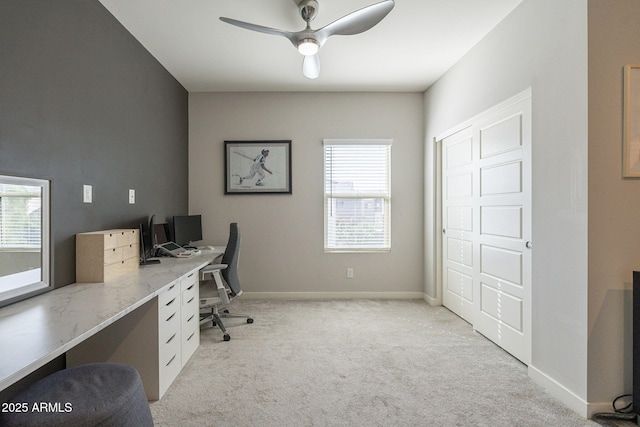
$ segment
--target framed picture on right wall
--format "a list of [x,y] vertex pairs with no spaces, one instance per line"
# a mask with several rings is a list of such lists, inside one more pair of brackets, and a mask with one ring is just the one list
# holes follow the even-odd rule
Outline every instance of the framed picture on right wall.
[[632,178],[640,178],[640,64],[631,64],[624,67],[624,119],[623,142],[623,177]]

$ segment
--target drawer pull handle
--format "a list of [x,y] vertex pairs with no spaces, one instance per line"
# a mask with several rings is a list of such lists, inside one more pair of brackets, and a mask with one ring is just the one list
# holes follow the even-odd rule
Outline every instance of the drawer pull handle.
[[191,298],[187,303],[188,304],[190,304],[195,298],[195,296]]
[[176,299],[177,298],[173,298],[172,300],[165,304],[166,307],[167,305],[167,307],[174,303]]
[[191,274],[187,275],[187,277],[192,277],[194,273],[193,271]]
[[191,334],[187,340],[188,341],[192,340],[191,339],[195,334],[195,332]]
[[175,315],[176,314],[175,312],[172,314],[166,319],[166,322],[170,321]]
[[168,289],[168,291],[173,289],[175,286],[175,284],[172,284]]
[[176,357],[176,356],[175,354],[165,366],[168,366],[173,362]]
[[193,284],[186,289],[189,290],[194,289],[192,288],[196,285],[194,284]]
[[175,338],[176,334],[175,332],[169,339],[169,340],[166,341],[166,344],[170,343],[174,338]]
[[195,314],[194,314],[186,321],[189,322],[195,317]]

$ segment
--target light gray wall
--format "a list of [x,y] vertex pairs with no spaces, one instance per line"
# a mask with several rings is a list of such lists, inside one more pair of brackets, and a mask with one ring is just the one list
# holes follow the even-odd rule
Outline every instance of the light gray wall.
[[622,178],[623,102],[623,68],[625,64],[640,64],[638,45],[640,38],[640,3],[635,0],[589,0],[589,360],[589,401],[609,403],[617,396],[632,391],[632,271],[640,269],[640,223],[637,219],[640,211],[640,180]]
[[[423,127],[423,94],[413,93],[191,93],[189,99],[190,123],[189,165],[189,212],[203,214],[203,231],[206,244],[225,244],[228,233],[228,224],[235,221],[239,223],[243,236],[240,274],[244,292],[358,292],[411,293],[422,296],[423,284]],[[392,252],[385,254],[324,254],[323,249],[323,138],[389,138],[394,140],[392,152]],[[224,140],[261,140],[266,139],[292,139],[293,180],[293,195],[224,195]],[[346,267],[354,268],[354,279],[346,279]]]
[[[427,170],[435,163],[433,138],[460,123],[527,88],[532,86],[533,123],[532,164],[532,202],[533,268],[532,287],[532,359],[530,374],[578,412],[585,413],[587,398],[587,146],[587,0],[526,0],[425,94]],[[436,289],[433,274],[427,274],[426,291],[431,296]],[[435,209],[432,189],[427,187],[427,211]],[[427,223],[427,230],[433,229],[433,224]],[[434,251],[428,247],[428,255]]]

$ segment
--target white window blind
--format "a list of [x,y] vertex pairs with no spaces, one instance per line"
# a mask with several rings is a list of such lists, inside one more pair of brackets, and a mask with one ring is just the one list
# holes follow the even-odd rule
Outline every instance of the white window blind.
[[324,151],[325,251],[390,251],[390,209],[391,194],[390,175],[392,140],[324,140]]
[[40,187],[36,186],[5,184],[0,184],[0,248],[35,248],[40,249],[41,245],[42,201]]

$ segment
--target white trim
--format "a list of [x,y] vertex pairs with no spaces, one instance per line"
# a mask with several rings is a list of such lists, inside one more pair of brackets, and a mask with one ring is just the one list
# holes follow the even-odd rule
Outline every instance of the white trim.
[[452,135],[461,130],[472,125],[472,124],[485,117],[499,112],[504,109],[508,108],[512,105],[532,97],[532,88],[530,87],[506,100],[484,111],[450,129],[436,136],[435,141],[440,141],[451,135]]
[[428,303],[431,306],[442,306],[442,303],[441,298],[434,298],[430,296],[425,293],[423,296],[424,301]]
[[387,145],[391,146],[393,143],[393,139],[323,139],[323,145]]
[[603,411],[609,412],[612,409],[609,402],[604,409],[601,405],[596,405],[592,407],[585,401],[554,379],[531,365],[528,365],[528,376],[536,383],[541,386],[550,394],[569,408],[581,416],[589,419],[596,411],[596,407]]
[[[53,254],[51,230],[51,209],[50,205],[51,195],[51,184],[49,180],[35,178],[31,178],[0,175],[0,182],[3,184],[33,186],[39,186],[41,189],[40,195],[41,201],[41,241],[40,246],[41,256],[40,275],[39,279],[31,283],[31,275],[12,275],[13,279],[20,278],[29,279],[7,291],[0,292],[0,306],[16,301],[30,294],[43,291],[48,288],[53,290],[53,283],[52,264]],[[34,248],[22,248],[28,250]]]
[[250,292],[244,291],[240,298],[248,300],[311,300],[334,299],[424,299],[425,296],[423,292]]

